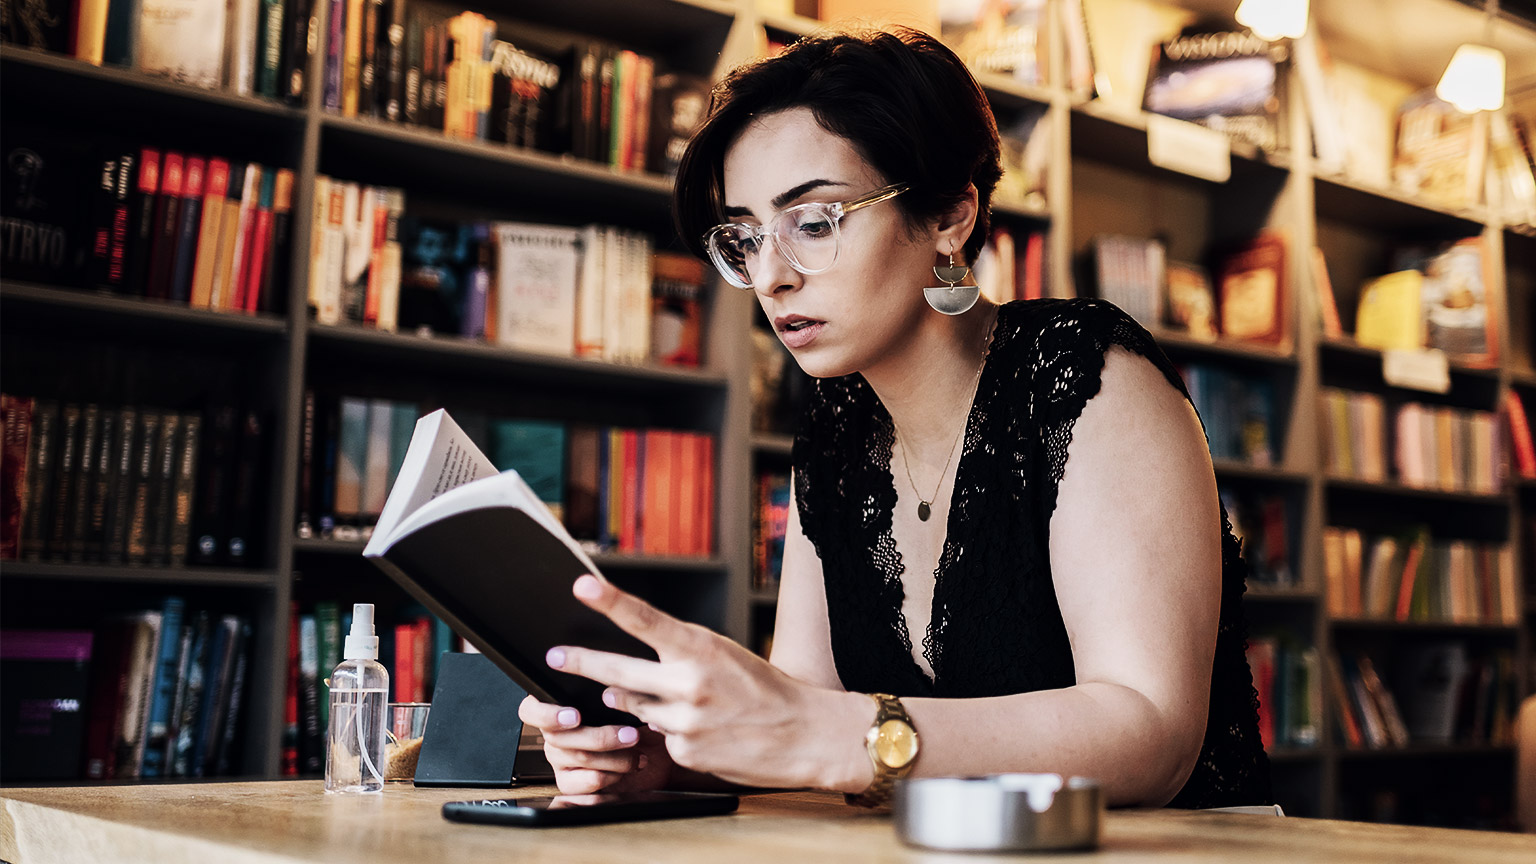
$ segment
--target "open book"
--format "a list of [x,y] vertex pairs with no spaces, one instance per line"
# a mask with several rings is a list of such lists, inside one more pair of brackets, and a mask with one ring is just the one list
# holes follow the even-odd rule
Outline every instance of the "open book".
[[419,419],[400,471],[363,554],[489,658],[525,690],[543,701],[580,709],[584,725],[633,724],[635,718],[602,705],[603,684],[548,668],[545,652],[557,645],[575,645],[655,660],[655,651],[573,597],[572,584],[581,574],[601,575],[591,560],[515,471],[500,472],[443,409]]

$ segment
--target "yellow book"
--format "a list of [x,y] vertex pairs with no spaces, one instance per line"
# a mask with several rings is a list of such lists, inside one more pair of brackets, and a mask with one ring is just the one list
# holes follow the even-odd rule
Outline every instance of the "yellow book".
[[323,242],[329,204],[331,180],[327,176],[319,175],[313,188],[310,243],[309,247],[310,259],[307,291],[308,305],[313,311],[320,307],[320,294],[323,277],[324,247]]
[[239,232],[240,210],[240,198],[226,198],[220,223],[219,253],[214,265],[214,277],[212,294],[210,301],[211,309],[220,310],[232,308],[231,296],[235,289],[232,283],[235,268],[234,264]]
[[1405,270],[1384,275],[1371,280],[1362,289],[1356,320],[1356,340],[1360,345],[1382,349],[1414,350],[1422,348],[1424,343],[1421,304],[1423,277],[1417,270]]
[[221,159],[212,159],[208,165],[208,179],[201,212],[201,218],[189,304],[192,308],[211,309],[215,267],[219,250],[218,245],[230,171],[228,161]]
[[342,114],[346,117],[355,117],[358,113],[363,26],[364,0],[347,0],[346,7],[342,77]]
[[[106,34],[109,8],[109,0],[82,0],[77,7],[75,22],[75,41],[74,54],[76,58],[98,66],[103,65],[104,53],[104,43]],[[46,11],[39,5],[38,10],[46,16]],[[19,16],[26,13],[17,12]]]

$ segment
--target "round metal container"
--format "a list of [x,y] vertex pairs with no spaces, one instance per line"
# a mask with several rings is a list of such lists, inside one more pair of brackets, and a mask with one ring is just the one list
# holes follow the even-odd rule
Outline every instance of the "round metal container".
[[1077,776],[1065,780],[1058,774],[1001,774],[975,778],[930,778],[900,781],[894,790],[893,813],[898,837],[909,845],[943,851],[1032,851],[1086,849],[1097,847],[1105,804],[1098,782]]

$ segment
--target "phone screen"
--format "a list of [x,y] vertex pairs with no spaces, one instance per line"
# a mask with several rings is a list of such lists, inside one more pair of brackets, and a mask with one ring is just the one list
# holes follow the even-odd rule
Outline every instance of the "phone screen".
[[526,827],[546,827],[703,816],[728,813],[737,809],[740,800],[736,795],[663,791],[623,794],[603,793],[588,795],[491,799],[447,803],[443,805],[443,816],[449,820]]

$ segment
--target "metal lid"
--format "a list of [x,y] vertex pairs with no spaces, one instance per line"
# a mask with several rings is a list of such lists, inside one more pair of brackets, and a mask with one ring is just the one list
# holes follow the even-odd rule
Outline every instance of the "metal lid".
[[968,778],[929,778],[899,781],[895,789],[893,805],[894,821],[899,838],[909,845],[945,851],[1022,851],[1084,849],[1097,847],[1105,803],[1100,785],[1095,780],[1078,777],[1064,779],[1059,774],[1002,774]]

